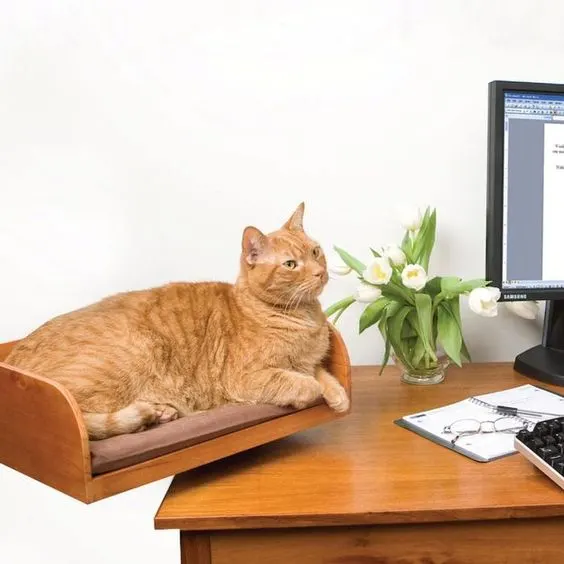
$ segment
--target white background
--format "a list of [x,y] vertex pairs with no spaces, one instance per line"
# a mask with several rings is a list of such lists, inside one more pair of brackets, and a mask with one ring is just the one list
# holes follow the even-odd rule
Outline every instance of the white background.
[[[487,82],[494,79],[564,82],[562,21],[564,7],[555,1],[360,1],[101,1],[0,0],[0,341],[21,337],[49,318],[118,291],[160,284],[172,280],[235,279],[241,231],[250,222],[265,230],[276,229],[302,199],[307,202],[306,228],[329,250],[334,243],[367,260],[370,247],[399,241],[401,233],[394,214],[397,206],[428,203],[438,207],[439,230],[432,272],[473,278],[484,276]],[[1,466],[0,471],[0,560],[3,564],[56,563],[175,563],[178,557],[176,533],[152,532],[152,518],[167,484],[166,480],[86,508]],[[538,342],[539,327],[504,313],[492,321],[464,313],[467,342],[476,360],[511,360],[517,352]],[[359,308],[346,313],[341,326],[354,363],[377,364],[383,349],[376,330],[356,335]],[[326,305],[352,291],[354,279],[333,281],[322,299]]]

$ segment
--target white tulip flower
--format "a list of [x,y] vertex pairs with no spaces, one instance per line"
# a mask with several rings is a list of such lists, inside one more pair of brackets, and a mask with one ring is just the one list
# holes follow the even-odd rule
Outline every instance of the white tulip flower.
[[422,221],[422,217],[421,212],[419,208],[414,208],[410,209],[404,209],[400,211],[400,222],[403,227],[409,231],[417,231],[421,227]]
[[391,245],[383,249],[383,256],[387,257],[395,266],[399,266],[405,264],[406,260],[406,257],[402,249],[395,245]]
[[516,315],[525,319],[534,320],[539,313],[540,309],[539,304],[535,301],[517,301],[515,302],[507,302],[506,305],[509,310]]
[[378,288],[369,284],[361,283],[358,287],[355,293],[355,300],[358,302],[371,303],[378,299],[382,296],[382,291]]
[[493,287],[479,287],[481,288],[476,288],[470,292],[468,300],[469,308],[476,314],[486,317],[493,317],[497,316],[498,310],[498,301],[500,297],[500,289]]
[[392,267],[389,261],[385,256],[380,258],[377,258],[367,267],[363,273],[363,277],[367,282],[378,285],[383,285],[388,283],[392,275]]
[[401,276],[403,284],[407,287],[413,289],[417,291],[421,290],[427,282],[427,274],[425,270],[421,265],[415,264],[407,264],[402,271]]
[[352,268],[345,264],[330,264],[328,268],[329,272],[337,276],[345,276],[349,274],[352,270]]

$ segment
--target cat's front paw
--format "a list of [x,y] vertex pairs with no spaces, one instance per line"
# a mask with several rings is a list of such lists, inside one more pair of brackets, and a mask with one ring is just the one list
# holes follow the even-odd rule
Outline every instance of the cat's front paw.
[[162,404],[154,402],[142,402],[147,406],[151,412],[151,416],[150,420],[145,422],[143,429],[147,428],[156,424],[161,424],[170,422],[175,420],[179,417],[179,413],[176,408],[168,404]]
[[338,381],[332,378],[332,379],[325,381],[322,395],[329,407],[338,413],[342,413],[348,411],[350,407],[350,400],[346,391]]
[[161,404],[156,406],[159,418],[158,420],[159,424],[165,423],[176,420],[179,416],[177,409],[170,405],[166,404]]
[[300,380],[299,385],[296,386],[295,395],[290,404],[297,409],[302,409],[312,404],[322,396],[322,388],[318,381],[311,377],[302,377]]

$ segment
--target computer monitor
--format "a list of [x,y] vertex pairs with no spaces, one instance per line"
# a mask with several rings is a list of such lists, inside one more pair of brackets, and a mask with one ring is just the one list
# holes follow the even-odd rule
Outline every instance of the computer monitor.
[[488,151],[488,186],[486,252],[486,278],[501,291],[501,300],[547,300],[542,343],[516,356],[514,367],[518,372],[539,380],[564,386],[564,85],[535,83],[494,81],[489,84]]

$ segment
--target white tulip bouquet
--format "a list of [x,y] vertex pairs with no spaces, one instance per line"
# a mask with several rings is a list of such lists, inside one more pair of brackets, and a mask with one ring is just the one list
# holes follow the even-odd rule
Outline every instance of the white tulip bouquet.
[[460,366],[463,359],[470,360],[470,355],[463,338],[460,311],[460,295],[469,295],[468,304],[473,311],[483,316],[490,317],[497,315],[497,305],[500,295],[499,290],[488,286],[484,279],[466,280],[451,276],[429,278],[427,272],[435,241],[436,225],[436,210],[427,208],[422,216],[418,209],[402,219],[405,233],[400,246],[390,246],[377,250],[371,249],[374,258],[370,264],[366,265],[342,249],[334,247],[344,264],[331,268],[332,274],[345,275],[354,270],[361,282],[355,294],[347,297],[329,307],[325,313],[335,323],[347,308],[357,301],[368,304],[360,316],[359,333],[376,324],[385,342],[385,348],[382,369],[387,365],[391,352],[409,374],[429,374],[442,366],[438,351],[441,347],[448,359]]

